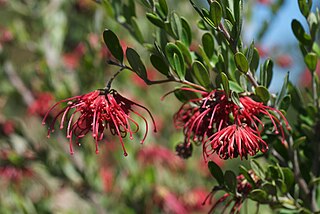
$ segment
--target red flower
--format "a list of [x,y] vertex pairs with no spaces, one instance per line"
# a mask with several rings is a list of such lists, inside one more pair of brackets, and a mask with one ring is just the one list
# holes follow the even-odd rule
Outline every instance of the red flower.
[[260,102],[256,102],[249,97],[240,97],[240,106],[236,105],[232,100],[227,97],[224,91],[220,90],[214,90],[209,93],[188,88],[181,89],[200,93],[203,98],[198,98],[192,99],[185,103],[181,107],[174,117],[175,126],[179,128],[183,128],[186,141],[184,148],[188,148],[190,144],[190,139],[203,144],[203,154],[206,159],[214,153],[218,154],[220,158],[225,159],[238,157],[238,156],[247,158],[248,155],[254,155],[259,151],[266,152],[268,149],[266,142],[262,140],[261,133],[265,125],[261,118],[265,116],[272,122],[275,135],[281,133],[282,141],[285,145],[285,137],[283,128],[280,119],[284,120],[287,130],[291,129],[286,119],[280,111],[274,108],[267,106]]
[[4,149],[0,150],[0,176],[1,180],[3,180],[9,183],[14,182],[12,183],[19,184],[21,180],[27,177],[32,177],[34,174],[33,170],[28,166],[28,162],[33,159],[34,159],[34,154],[28,151],[24,153],[19,155],[12,151],[7,149]]
[[15,131],[15,125],[14,121],[10,120],[7,120],[5,121],[1,124],[2,132],[7,136],[11,134]]
[[276,63],[282,68],[286,68],[291,67],[293,63],[292,58],[290,55],[284,55],[286,54],[282,55],[281,55],[276,58]]
[[268,5],[272,3],[272,1],[270,0],[259,0],[257,1],[261,4]]
[[26,177],[31,177],[33,174],[32,170],[28,168],[12,166],[13,165],[9,165],[5,166],[0,166],[0,178],[1,176],[3,180],[4,179],[9,182],[20,183],[21,180]]
[[208,191],[202,188],[195,188],[191,190],[186,194],[184,195],[183,200],[189,212],[202,211],[206,210],[207,207],[203,205],[203,201],[207,198],[206,197],[209,193]]
[[71,52],[65,53],[63,56],[64,65],[69,69],[73,70],[77,68],[79,66],[81,57],[83,56],[86,50],[85,45],[81,43],[79,43],[75,49]]
[[182,169],[186,166],[185,165],[183,161],[170,150],[162,146],[158,146],[154,145],[153,146],[149,146],[142,149],[138,152],[137,158],[140,163],[144,165],[158,165],[162,166],[167,167],[173,170]]
[[103,185],[103,190],[106,192],[111,192],[113,188],[114,184],[114,177],[115,177],[113,169],[109,167],[102,167],[100,170],[100,174]]
[[239,156],[247,158],[248,154],[252,156],[256,154],[259,151],[265,152],[268,150],[268,146],[265,141],[263,141],[257,132],[251,128],[246,124],[238,125],[234,124],[229,126],[217,132],[206,140],[203,145],[203,154],[205,159],[211,155],[216,152],[221,159],[235,158]]
[[53,102],[54,98],[52,94],[48,92],[42,92],[44,93],[39,93],[36,97],[36,98],[33,103],[29,106],[28,111],[29,114],[34,115],[44,116],[46,114],[47,110]]
[[148,123],[145,117],[131,107],[135,106],[140,107],[148,112],[155,126],[153,118],[148,109],[143,106],[123,97],[114,90],[104,90],[96,90],[87,94],[73,97],[60,101],[50,108],[43,120],[44,125],[50,112],[60,104],[66,102],[67,102],[67,106],[60,111],[53,119],[48,130],[48,137],[50,136],[50,132],[54,132],[54,124],[61,115],[60,129],[62,129],[68,116],[69,112],[72,112],[69,118],[66,137],[70,139],[70,153],[73,154],[73,137],[79,146],[79,139],[83,138],[88,132],[92,132],[92,135],[95,140],[96,148],[96,153],[98,153],[98,142],[102,140],[104,136],[104,131],[108,129],[112,135],[117,135],[121,143],[125,157],[127,154],[122,137],[123,138],[129,134],[131,141],[133,138],[133,134],[139,130],[139,125],[131,116],[131,114],[136,115],[145,121],[146,129],[143,139],[141,141],[143,144],[148,132]]
[[[208,213],[212,213],[218,205],[226,201],[225,205],[221,213],[224,213],[226,209],[230,206],[233,201],[234,203],[230,211],[230,213],[239,213],[243,203],[247,198],[249,194],[253,189],[252,185],[245,179],[244,175],[241,174],[237,176],[237,193],[232,195],[228,193],[226,193],[215,202]],[[260,181],[260,177],[256,176],[254,172],[250,170],[249,174],[257,187],[261,186]],[[204,205],[208,199],[212,201],[214,194],[220,189],[218,188],[214,188],[209,195],[208,194],[206,198],[203,203]]]
[[200,92],[203,98],[198,98],[190,100],[186,103],[184,103],[177,113],[174,116],[174,122],[177,129],[182,127],[188,143],[190,144],[190,139],[194,140],[192,141],[204,142],[206,136],[211,136],[214,132],[214,127],[218,130],[228,125],[229,119],[229,115],[236,106],[233,102],[229,101],[224,91],[220,90],[214,90],[210,93],[188,88],[182,88],[182,90],[187,90],[196,92]]
[[161,187],[156,187],[155,192],[155,203],[160,205],[163,210],[164,213],[180,214],[184,214],[188,213],[186,208],[185,205],[181,199],[177,197],[177,195],[172,192],[171,192],[165,187],[163,187],[159,186]]
[[285,143],[285,139],[284,132],[280,119],[275,115],[281,116],[280,117],[285,123],[287,129],[290,130],[290,127],[287,120],[282,113],[278,110],[274,108],[267,106],[260,102],[257,102],[253,100],[249,97],[240,97],[240,101],[242,105],[242,107],[240,107],[240,110],[234,113],[236,115],[236,119],[238,123],[244,122],[251,126],[258,134],[261,132],[258,127],[259,123],[264,128],[264,124],[260,118],[258,117],[265,116],[272,122],[274,129],[275,134],[279,134],[279,130],[280,130],[282,143],[286,144]]

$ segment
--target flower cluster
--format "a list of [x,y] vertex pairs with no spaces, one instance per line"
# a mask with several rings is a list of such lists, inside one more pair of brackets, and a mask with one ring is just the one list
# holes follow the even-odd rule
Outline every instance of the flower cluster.
[[203,153],[205,160],[214,153],[217,153],[221,159],[235,158],[239,156],[247,158],[248,154],[252,156],[259,151],[265,152],[269,149],[267,143],[262,139],[261,134],[265,125],[261,117],[267,117],[271,122],[273,126],[273,130],[274,134],[281,134],[282,143],[285,143],[285,136],[283,127],[280,118],[284,121],[288,130],[290,128],[286,119],[280,111],[274,108],[267,106],[260,102],[256,102],[252,98],[245,96],[239,98],[239,104],[234,103],[223,90],[214,90],[210,92],[205,92],[183,87],[182,90],[194,91],[201,94],[201,98],[192,99],[182,105],[178,112],[174,116],[175,127],[183,129],[187,144],[191,144],[191,140],[195,142],[200,142],[203,146]]
[[[87,133],[92,132],[92,136],[95,140],[96,149],[96,153],[98,153],[98,142],[102,140],[104,137],[105,130],[109,130],[112,135],[117,135],[121,143],[125,157],[127,154],[123,140],[128,134],[131,140],[133,139],[133,134],[139,131],[139,124],[133,119],[131,114],[135,115],[142,119],[145,123],[145,133],[140,143],[144,142],[148,132],[148,123],[145,117],[133,108],[135,106],[142,108],[149,113],[154,125],[154,132],[156,130],[153,118],[151,114],[147,108],[124,97],[114,90],[109,90],[104,89],[100,90],[96,90],[87,94],[73,97],[60,101],[50,108],[43,120],[44,125],[50,112],[62,103],[67,102],[67,106],[58,112],[50,124],[48,131],[48,137],[50,137],[50,133],[54,131],[54,126],[57,120],[60,118],[60,129],[64,129],[64,124],[67,123],[66,135],[69,139],[70,153],[73,154],[73,141],[75,140],[76,144],[80,145],[79,140],[84,137]],[[68,123],[66,118],[69,116]]]
[[[215,202],[208,213],[212,213],[218,205],[226,201],[226,203],[221,213],[224,213],[229,206],[230,206],[232,202],[234,202],[233,206],[231,208],[230,213],[239,213],[243,203],[247,198],[250,193],[253,189],[253,185],[249,183],[243,174],[241,174],[237,176],[237,190],[236,194],[234,194],[226,193],[217,200]],[[247,172],[250,174],[249,175],[254,183],[255,186],[258,187],[261,185],[261,181],[259,177],[251,170]],[[214,188],[207,196],[203,203],[204,205],[209,199],[210,203],[213,199],[214,194],[219,190],[221,189],[218,188]]]
[[34,174],[33,170],[31,168],[28,164],[30,160],[34,159],[34,154],[28,151],[22,154],[18,154],[15,152],[11,150],[7,149],[2,149],[0,152],[0,175],[1,181],[6,181],[4,182],[18,184],[25,178],[29,178],[33,176]]
[[170,150],[167,148],[163,146],[158,146],[154,145],[152,146],[144,147],[144,148],[140,150],[137,154],[137,158],[140,163],[144,166],[146,165],[159,166],[165,167],[170,169],[174,171],[181,170],[185,168],[185,163]]

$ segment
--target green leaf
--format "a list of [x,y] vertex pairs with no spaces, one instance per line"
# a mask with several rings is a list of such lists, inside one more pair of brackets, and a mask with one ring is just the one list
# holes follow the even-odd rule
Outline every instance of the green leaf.
[[255,88],[255,93],[263,102],[267,102],[270,98],[270,94],[268,90],[268,89],[263,86],[259,86]]
[[291,103],[291,96],[289,95],[285,95],[287,96],[283,97],[282,101],[280,103],[279,109],[282,110],[286,110],[284,111],[288,110],[289,107]]
[[211,161],[208,162],[208,167],[211,174],[217,181],[221,187],[224,183],[224,178],[223,173],[221,169],[215,162]]
[[241,102],[240,102],[238,93],[237,93],[234,91],[232,91],[231,94],[231,98],[232,102],[239,106],[241,106]]
[[131,25],[133,29],[134,35],[138,42],[142,44],[144,43],[144,39],[141,31],[137,23],[137,21],[136,17],[131,17]]
[[206,32],[208,33],[205,33],[202,37],[202,42],[204,50],[206,54],[209,59],[213,56],[214,50],[214,39],[212,35],[213,34]]
[[290,190],[294,184],[295,182],[294,175],[293,171],[289,168],[285,167],[285,169],[283,166],[282,170],[284,177],[284,182],[287,187],[288,190]]
[[269,87],[270,84],[273,76],[273,61],[271,60],[269,60],[268,64],[267,62],[267,66],[266,75],[267,73],[266,80],[266,85],[264,86]]
[[208,87],[210,84],[210,79],[209,74],[205,66],[199,61],[194,61],[192,64],[192,68],[193,74],[201,86]]
[[245,54],[246,52],[246,56],[248,63],[248,64],[252,64],[251,63],[253,57],[255,45],[254,47],[254,41],[252,41],[250,46],[247,48]]
[[149,21],[156,26],[160,28],[164,28],[164,23],[161,18],[159,18],[156,14],[150,13],[146,13],[146,16]]
[[165,16],[169,15],[168,14],[168,7],[166,1],[167,0],[159,0],[159,4],[161,9]]
[[111,17],[112,17],[116,16],[114,15],[114,11],[112,6],[110,2],[108,0],[104,0],[103,2],[102,0],[102,5],[106,13],[107,14]]
[[240,172],[253,187],[257,186],[256,185],[255,181],[253,179],[246,168],[245,167],[241,165],[239,168]]
[[224,73],[220,73],[222,85],[225,92],[227,96],[228,98],[229,96],[230,90],[229,81],[227,75]]
[[257,48],[254,48],[254,49],[251,62],[250,63],[250,70],[253,72],[255,72],[257,69],[259,65],[260,56],[259,55]]
[[317,55],[314,53],[308,53],[304,58],[304,60],[308,68],[311,72],[315,71],[317,66]]
[[185,71],[186,73],[184,58],[182,53],[178,47],[174,44],[172,43],[168,43],[165,48],[166,55],[169,62],[171,66],[177,74],[181,80],[184,80],[185,76]]
[[268,201],[268,195],[264,190],[258,189],[253,189],[255,190],[251,191],[249,195],[247,196],[251,199],[260,203],[267,203]]
[[236,176],[234,172],[230,170],[227,170],[224,175],[224,181],[225,185],[230,192],[235,193],[236,193],[237,187],[237,180]]
[[154,3],[153,0],[140,0],[143,4],[145,7],[149,8],[153,8],[154,7]]
[[272,165],[268,166],[268,175],[269,173],[273,181],[274,180],[279,179],[280,177],[280,173],[277,167]]
[[138,76],[144,80],[147,80],[147,76],[146,69],[139,55],[135,50],[131,48],[127,48],[126,53],[127,58],[130,65],[133,70]]
[[276,104],[276,106],[279,106],[286,94],[288,86],[289,80],[289,73],[288,71],[284,79],[282,87],[280,93],[277,97]]
[[234,25],[235,24],[235,20],[231,10],[229,10],[231,9],[227,7],[226,10],[226,18],[224,18],[228,20]]
[[310,12],[311,6],[312,8],[312,0],[298,0],[298,2],[299,8],[301,12],[304,16],[306,18],[307,18]]
[[291,24],[292,29],[295,36],[301,43],[307,46],[311,47],[312,43],[312,41],[311,36],[306,33],[302,25],[298,20],[294,19]]
[[150,60],[154,68],[155,68],[164,75],[166,76],[170,76],[170,71],[168,66],[164,60],[160,57],[156,55],[152,54],[150,57]]
[[246,73],[248,71],[249,67],[248,62],[246,58],[243,53],[239,52],[237,52],[234,56],[234,61],[235,59],[236,66],[241,72]]
[[[177,99],[183,103],[189,101],[190,99],[194,99],[199,98],[198,94],[192,91],[180,90],[175,90],[174,93]],[[175,88],[178,89],[180,88]]]
[[294,141],[293,149],[294,147],[294,149],[298,149],[300,145],[305,143],[307,139],[307,137],[305,136],[303,136],[299,138]]
[[261,85],[266,86],[264,87],[268,87],[270,85],[273,75],[273,63],[271,59],[267,59],[261,68],[260,73],[260,81]]
[[279,179],[276,179],[275,182],[277,186],[281,192],[281,193],[286,194],[289,190],[286,185],[284,181]]
[[222,14],[222,10],[221,6],[218,1],[213,1],[210,5],[210,18],[213,22],[215,27],[218,27],[219,23],[220,25]]
[[242,26],[243,10],[243,1],[241,0],[235,0],[233,1],[233,5],[234,11],[233,9],[235,21],[235,26],[234,30],[235,38],[233,39],[237,40],[239,38],[241,31]]
[[182,35],[182,39],[181,37],[182,42],[189,47],[191,45],[192,41],[192,31],[190,26],[187,20],[183,17],[181,17],[182,29],[183,27]]
[[171,29],[173,33],[176,38],[177,39],[181,39],[182,37],[182,31],[183,31],[181,19],[179,15],[175,12],[172,12],[169,18],[170,22]]
[[244,92],[244,90],[237,82],[229,80],[230,90],[238,93]]
[[294,108],[299,111],[304,107],[304,102],[300,102],[303,100],[300,90],[291,83],[289,81],[288,86],[289,93],[291,96],[292,101],[291,103]]
[[113,56],[121,63],[123,62],[124,54],[123,55],[123,50],[121,46],[118,38],[115,33],[108,29],[105,29],[103,33],[103,38],[106,45]]
[[273,195],[273,196],[277,194],[277,190],[276,186],[269,182],[265,183],[264,183],[261,188],[263,190],[269,195]]
[[187,62],[187,64],[191,65],[192,63],[192,57],[189,50],[185,45],[184,43],[178,40],[175,43],[178,47],[182,53],[186,62]]
[[252,169],[255,173],[258,176],[262,179],[265,179],[265,173],[263,169],[257,161],[253,159],[250,160],[250,165]]

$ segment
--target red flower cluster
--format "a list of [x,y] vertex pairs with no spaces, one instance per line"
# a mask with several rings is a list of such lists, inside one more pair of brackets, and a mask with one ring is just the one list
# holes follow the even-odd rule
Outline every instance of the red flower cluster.
[[185,167],[185,165],[183,161],[170,150],[162,146],[157,146],[153,145],[155,146],[149,146],[144,148],[138,151],[137,158],[140,163],[144,165],[154,165],[167,167],[172,170],[177,170],[186,168]]
[[28,113],[31,115],[38,115],[42,117],[43,116],[46,114],[48,107],[49,109],[52,104],[54,99],[54,97],[51,93],[47,92],[43,92],[36,95],[36,98],[32,104],[28,107]]
[[[253,189],[252,185],[248,182],[244,176],[244,175],[241,174],[237,176],[237,193],[232,195],[230,193],[226,193],[215,202],[208,213],[212,213],[218,205],[226,201],[227,201],[221,213],[224,213],[229,206],[230,206],[233,201],[234,203],[230,211],[230,213],[239,213],[243,203],[246,199],[249,194]],[[255,174],[252,170],[248,171],[248,172],[257,187],[261,185],[259,176],[258,178]],[[208,199],[212,202],[214,194],[219,190],[214,188],[211,193],[207,196],[203,203],[204,204],[206,203]]]
[[132,108],[135,106],[142,108],[148,112],[152,120],[155,127],[154,121],[152,116],[148,109],[143,106],[125,98],[119,94],[114,90],[107,90],[103,89],[101,90],[96,90],[87,94],[73,97],[60,101],[50,108],[43,120],[44,125],[50,112],[62,103],[67,102],[67,106],[57,113],[50,125],[48,132],[48,137],[50,136],[50,132],[54,132],[54,125],[61,115],[60,128],[62,130],[70,112],[71,114],[67,126],[67,137],[70,141],[70,153],[73,154],[73,140],[75,137],[75,142],[80,146],[79,139],[84,137],[87,133],[92,132],[92,135],[95,140],[96,148],[96,153],[98,153],[98,142],[104,138],[104,131],[109,130],[112,135],[117,135],[121,143],[125,157],[127,154],[123,140],[123,139],[128,133],[131,140],[133,139],[133,134],[139,131],[139,125],[131,116],[131,112],[144,120],[146,126],[146,130],[143,138],[140,143],[143,143],[148,133],[148,123],[145,117]]
[[183,104],[179,111],[175,114],[174,118],[175,126],[179,128],[183,128],[187,143],[190,144],[191,139],[196,142],[201,142],[203,146],[203,154],[205,159],[214,153],[217,153],[221,159],[235,158],[239,156],[247,158],[248,153],[251,157],[259,151],[265,152],[269,149],[265,141],[260,137],[264,127],[264,122],[260,119],[263,115],[272,122],[275,134],[281,134],[283,144],[285,141],[284,131],[279,117],[284,121],[287,128],[289,129],[289,125],[286,119],[280,111],[274,108],[267,106],[262,103],[254,101],[249,97],[240,97],[240,106],[231,101],[223,90],[214,90],[210,92],[205,92],[183,87],[182,90],[187,90],[196,92],[201,94],[202,98],[193,99]]
[[[28,161],[33,159],[34,155],[30,152],[28,152],[28,151],[23,154],[18,155],[14,152],[10,150],[5,149],[1,149],[3,150],[0,150],[0,176],[1,180],[9,183],[13,183],[18,184],[25,178],[29,178],[33,176],[34,174],[33,170],[28,166]],[[12,160],[16,160],[13,163]]]

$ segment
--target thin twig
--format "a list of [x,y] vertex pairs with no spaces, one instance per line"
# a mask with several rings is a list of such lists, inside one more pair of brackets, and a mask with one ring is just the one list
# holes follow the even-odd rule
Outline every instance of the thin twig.
[[[222,23],[220,23],[218,27],[219,32],[221,32],[222,33],[229,44],[230,47],[233,53],[234,54],[235,54],[239,51],[236,44]],[[249,68],[246,74],[246,76],[251,83],[255,88],[259,86],[259,85],[255,79],[252,75],[252,73]]]
[[[182,80],[174,76],[171,76],[167,78],[169,79],[159,80],[155,80],[143,79],[147,85],[151,85],[167,83],[172,82],[181,83],[192,87],[203,91],[207,91],[207,89],[201,86],[194,83],[190,82],[186,80]],[[108,63],[112,65],[114,65],[122,68],[122,70],[125,69],[127,69],[131,71],[136,73],[132,68],[126,65],[117,63],[117,62],[110,60]]]
[[293,166],[293,170],[295,179],[303,193],[305,198],[309,195],[310,191],[308,187],[307,183],[302,176],[299,164],[299,160],[297,150],[296,151],[293,147],[293,140],[292,136],[289,136],[289,149],[290,153],[289,155],[291,159]]
[[9,80],[11,83],[17,90],[22,97],[27,106],[31,106],[34,102],[35,99],[32,93],[25,85],[16,71],[13,66],[12,63],[7,61],[7,62],[4,63],[4,71],[7,75]]

